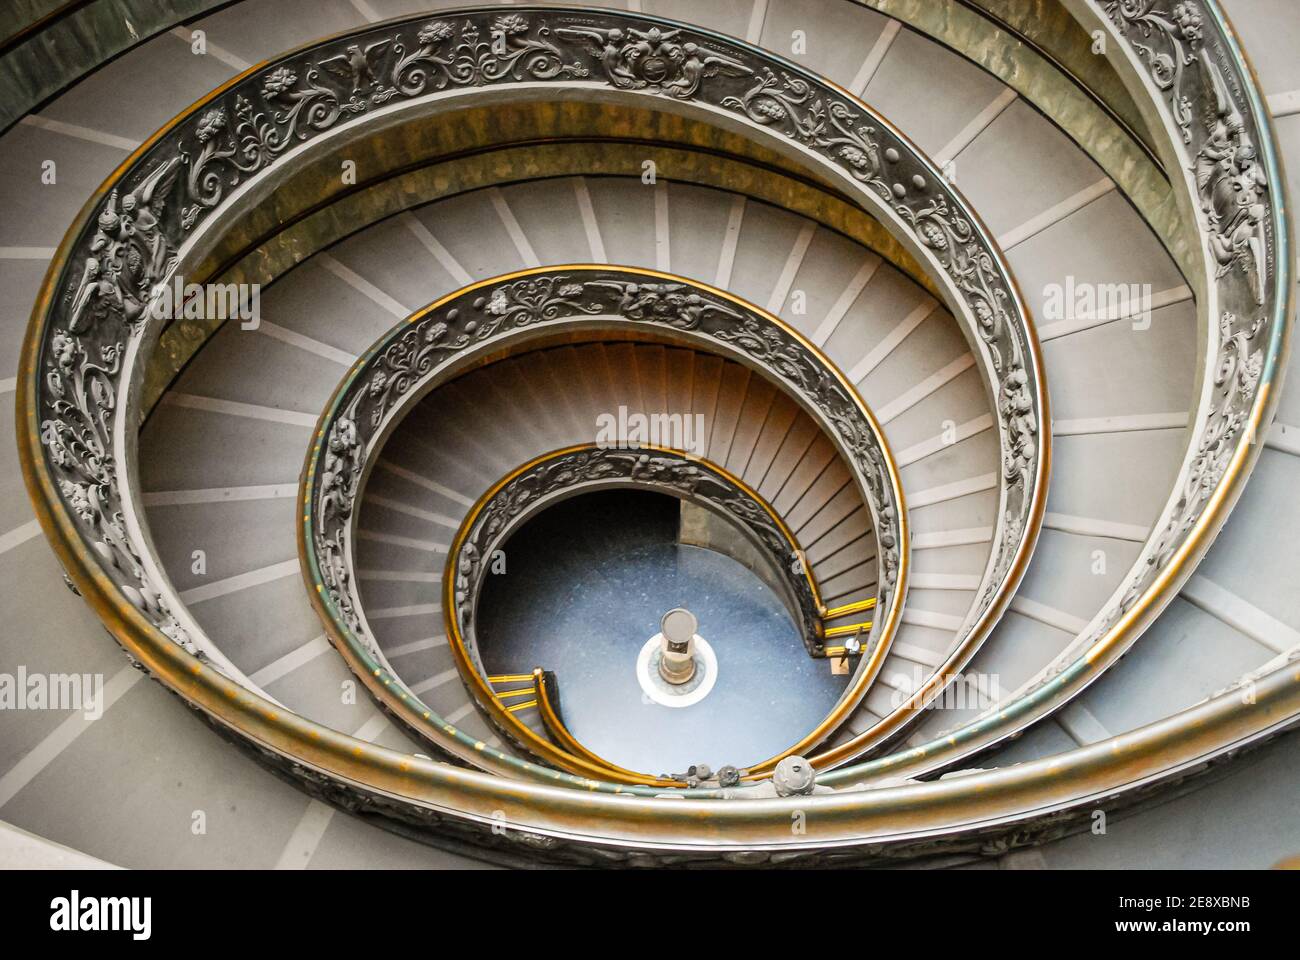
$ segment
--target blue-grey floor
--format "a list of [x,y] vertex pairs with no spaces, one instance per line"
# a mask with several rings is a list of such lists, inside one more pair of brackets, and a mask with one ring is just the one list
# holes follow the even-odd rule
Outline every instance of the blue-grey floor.
[[[582,495],[547,510],[517,532],[505,546],[506,573],[489,576],[480,604],[477,632],[484,663],[491,674],[527,672],[538,666],[556,673],[565,720],[577,739],[612,763],[649,773],[681,772],[693,763],[745,766],[777,754],[813,727],[827,712],[844,689],[847,677],[831,675],[828,661],[809,659],[789,614],[774,593],[743,565],[717,552],[675,544],[678,502],[670,497],[641,491],[616,491]],[[699,634],[713,646],[719,661],[717,685],[701,703],[678,709],[645,701],[634,671],[639,650],[657,630],[661,614],[676,606],[685,606],[699,617]]]

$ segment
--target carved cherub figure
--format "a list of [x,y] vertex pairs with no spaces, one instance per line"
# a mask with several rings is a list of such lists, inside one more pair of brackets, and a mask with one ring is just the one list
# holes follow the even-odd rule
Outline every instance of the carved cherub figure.
[[1215,67],[1208,70],[1214,96],[1203,118],[1207,131],[1207,139],[1197,154],[1194,169],[1201,207],[1211,229],[1210,246],[1218,267],[1216,276],[1221,277],[1235,267],[1241,271],[1256,302],[1262,304],[1266,298],[1265,235],[1267,179],[1242,115],[1228,93]]
[[136,188],[121,197],[114,191],[101,211],[79,283],[72,297],[69,328],[72,333],[81,333],[111,310],[119,310],[129,325],[140,319],[156,285],[174,262],[162,226],[161,218],[181,161],[175,157],[152,170]]
[[637,86],[637,78],[623,64],[623,54],[626,36],[621,28],[598,29],[593,27],[583,28],[572,27],[556,29],[556,34],[567,39],[581,41],[592,55],[599,59],[606,76],[616,88],[631,88]]

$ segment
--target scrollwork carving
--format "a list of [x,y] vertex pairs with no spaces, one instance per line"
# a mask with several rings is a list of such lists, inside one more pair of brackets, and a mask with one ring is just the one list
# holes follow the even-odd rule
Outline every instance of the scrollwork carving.
[[[1210,339],[1212,391],[1193,424],[1189,450],[1163,519],[1113,601],[1083,638],[1084,650],[1099,642],[1143,599],[1204,520],[1211,501],[1228,476],[1228,468],[1244,444],[1255,442],[1249,427],[1261,401],[1261,381],[1269,353],[1279,342],[1274,281],[1273,210],[1266,168],[1258,148],[1262,136],[1243,93],[1249,78],[1231,73],[1233,63],[1219,18],[1200,0],[1114,0],[1103,7],[1121,40],[1129,44],[1162,95],[1188,154],[1194,200],[1203,219],[1203,232],[1220,309],[1217,326]],[[1066,672],[1068,664],[1058,658],[1027,689],[1035,690]]]
[[[56,332],[73,338],[89,358],[114,345],[129,351],[143,331],[150,291],[171,278],[178,252],[201,235],[210,218],[221,216],[234,192],[259,183],[296,148],[330,135],[384,107],[447,91],[516,83],[571,82],[574,90],[600,85],[730,112],[737,124],[774,133],[838,165],[865,202],[886,201],[916,231],[926,218],[904,214],[933,207],[951,237],[962,237],[962,254],[982,267],[992,303],[1003,303],[1004,312],[992,314],[991,348],[1008,357],[1018,343],[1031,410],[1024,410],[1025,395],[1009,395],[1002,421],[1004,437],[1014,410],[1021,436],[1037,441],[1011,443],[1019,476],[1038,482],[1041,419],[1033,357],[1014,293],[990,241],[977,229],[963,231],[965,205],[896,132],[866,107],[812,76],[736,41],[633,13],[536,8],[526,10],[475,10],[441,18],[425,16],[371,27],[294,52],[224,89],[169,129],[119,175],[114,190],[70,247],[45,321],[40,369],[57,355]],[[551,322],[505,291],[507,312],[497,313],[466,303],[460,309],[488,331],[480,334],[455,318],[442,317],[393,350],[366,381],[367,394],[350,419],[362,436],[411,390],[425,368],[525,323]],[[609,312],[626,297],[624,320],[670,325],[735,350],[751,343],[755,362],[765,353],[778,364],[791,345],[768,338],[721,340],[715,335],[737,325],[730,306],[656,280],[627,278],[635,289],[584,290],[584,302]],[[876,478],[886,469],[881,454],[854,438],[865,434],[853,417],[851,387],[805,379],[808,370],[786,362],[780,375],[810,390],[820,418],[845,441],[880,528],[882,587],[887,593],[898,577],[900,509]],[[81,493],[85,481],[57,453],[71,441],[56,428],[45,443],[45,465],[55,496],[89,545],[111,543],[123,508],[121,490],[112,484]],[[175,633],[174,621],[163,605],[149,606],[161,588],[136,585],[129,550],[103,565],[128,592],[138,593],[159,629]],[[346,556],[347,541],[327,535],[321,542],[323,576],[333,577],[327,596],[347,599],[351,588],[331,556]],[[331,477],[333,522],[346,522],[348,461],[343,455]],[[52,410],[53,396],[42,383],[35,422],[72,421]],[[1006,551],[1023,548],[1018,526],[1007,523]],[[115,456],[111,431],[102,440],[105,464]],[[120,369],[107,374],[114,393],[120,391]],[[977,297],[966,304],[974,317],[984,309]],[[1008,508],[1021,513],[1033,490]],[[100,499],[98,513],[81,508]],[[890,608],[883,594],[879,621]],[[112,409],[109,418],[122,418],[128,411]]]
[[566,54],[551,40],[552,32],[543,20],[534,27],[528,16],[512,13],[494,16],[489,25],[478,18],[466,19],[459,28],[449,20],[432,21],[419,28],[409,53],[406,42],[400,40],[393,46],[398,59],[392,70],[392,83],[403,95],[412,96],[456,86],[477,86],[502,81],[549,80],[561,77],[580,79],[589,76],[589,68],[578,62],[565,60]]
[[1190,143],[1193,114],[1192,102],[1182,89],[1182,80],[1185,69],[1197,61],[1193,47],[1201,42],[1203,21],[1199,12],[1189,3],[1179,2],[1169,11],[1160,9],[1157,0],[1113,0],[1105,6],[1106,12],[1141,59],[1146,63],[1154,83],[1166,95],[1169,108],[1185,142]]
[[788,585],[801,615],[805,644],[813,654],[820,643],[815,628],[820,613],[808,578],[793,573],[800,556],[797,544],[788,538],[768,508],[708,464],[666,451],[644,451],[596,447],[552,455],[509,480],[481,509],[452,561],[456,571],[455,597],[456,613],[463,634],[469,636],[483,571],[482,559],[492,555],[504,538],[504,534],[545,500],[560,492],[615,481],[661,490],[691,501],[709,504],[744,527],[763,548]]
[[648,89],[679,100],[696,97],[705,78],[721,75],[735,77],[749,76],[754,70],[737,59],[719,51],[708,49],[701,42],[684,37],[682,29],[618,27],[602,28],[591,26],[557,29],[558,36],[580,43],[598,60],[605,79],[615,87],[622,89]]
[[1195,151],[1192,166],[1211,255],[1217,267],[1216,280],[1233,270],[1241,274],[1258,306],[1265,302],[1268,282],[1267,225],[1269,221],[1268,182],[1245,111],[1234,99],[1221,62],[1209,53],[1214,31],[1206,31],[1206,15],[1193,0],[1181,0],[1170,7],[1158,0],[1116,0],[1104,8],[1121,36],[1126,39],[1148,68],[1153,83],[1166,95],[1166,103],[1182,133],[1183,142]]
[[844,166],[854,178],[872,187],[886,200],[891,200],[891,188],[882,176],[883,168],[881,148],[874,136],[877,127],[859,122],[863,116],[842,99],[827,95],[823,88],[801,77],[764,68],[753,85],[741,95],[723,98],[721,105],[739,110],[754,122],[776,129],[792,139],[818,149]]
[[[877,527],[879,576],[878,621],[891,606],[901,563],[900,512],[883,442],[862,408],[826,362],[789,330],[735,302],[693,285],[625,269],[591,267],[556,272],[540,270],[467,291],[392,331],[337,399],[338,412],[328,419],[327,440],[314,455],[319,465],[308,506],[323,591],[344,624],[373,652],[378,647],[364,629],[349,570],[348,540],[359,478],[374,444],[405,399],[468,350],[500,348],[507,338],[540,325],[584,322],[594,317],[660,327],[727,350],[774,374],[819,418],[844,450]],[[749,528],[787,572],[793,547],[776,528],[762,528],[772,518],[710,470],[668,454],[649,456],[622,451],[563,458],[532,471],[496,496],[483,515],[484,539],[471,541],[455,562],[455,604],[467,621],[481,561],[491,554],[490,542],[511,518],[537,498],[542,487],[589,482],[620,471],[631,482],[672,486],[681,494],[716,503]],[[817,606],[810,584],[795,589],[810,626],[817,618]]]
[[354,417],[359,395],[333,422],[321,457],[320,492],[316,529],[317,557],[322,585],[334,607],[347,625],[363,642],[372,654],[378,653],[378,646],[362,626],[353,597],[348,547],[351,530],[349,522],[352,516],[363,466],[361,440]]
[[98,357],[91,356],[84,341],[62,331],[53,337],[53,355],[48,359],[44,383],[49,397],[49,418],[41,422],[41,439],[53,464],[61,470],[58,482],[61,494],[83,526],[91,546],[101,562],[120,577],[120,589],[135,607],[151,618],[160,631],[192,654],[199,651],[173,614],[149,576],[127,531],[121,508],[119,482],[111,453],[112,419],[117,404],[114,382],[121,365],[121,345],[116,343],[101,346]]

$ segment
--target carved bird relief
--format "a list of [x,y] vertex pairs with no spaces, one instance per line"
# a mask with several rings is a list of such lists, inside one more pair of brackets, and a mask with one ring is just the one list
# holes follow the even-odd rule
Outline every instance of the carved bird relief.
[[345,53],[321,61],[320,66],[335,77],[351,84],[350,92],[355,95],[363,89],[370,89],[378,82],[376,76],[379,64],[378,58],[390,44],[390,39],[384,39],[367,45],[363,50],[359,45],[353,44],[347,47]]

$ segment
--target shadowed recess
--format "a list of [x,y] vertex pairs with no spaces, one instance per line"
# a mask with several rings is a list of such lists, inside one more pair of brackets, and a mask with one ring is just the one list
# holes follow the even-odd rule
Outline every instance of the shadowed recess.
[[[808,658],[792,618],[773,591],[740,562],[715,551],[677,543],[679,500],[645,491],[609,491],[576,496],[537,515],[505,543],[505,573],[488,576],[480,601],[477,637],[488,673],[525,672],[538,665],[557,675],[566,725],[580,742],[609,761],[633,769],[671,773],[698,763],[742,766],[777,753],[824,716],[846,686],[847,676],[832,676],[827,661]],[[699,634],[713,646],[719,661],[717,684],[706,698],[688,707],[670,708],[648,701],[635,678],[637,652],[659,629],[661,615],[678,606],[688,607],[699,619]]]

